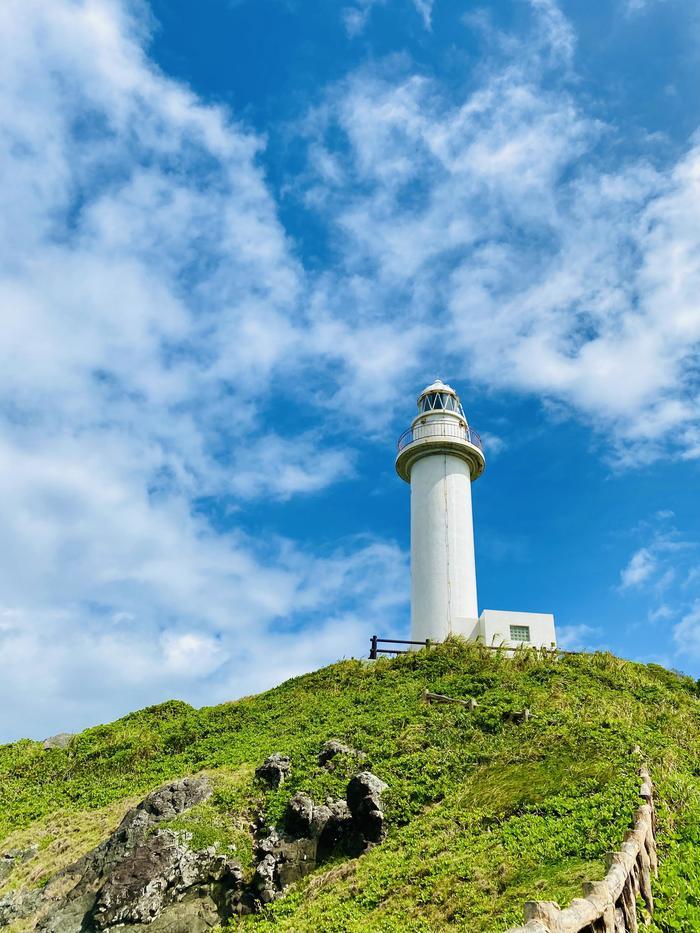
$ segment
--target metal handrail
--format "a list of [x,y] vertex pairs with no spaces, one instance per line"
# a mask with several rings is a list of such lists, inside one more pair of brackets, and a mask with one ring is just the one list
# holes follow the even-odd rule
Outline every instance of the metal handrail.
[[[376,660],[379,654],[397,654],[410,653],[410,649],[406,650],[391,648],[386,649],[378,647],[381,644],[388,644],[418,646],[428,648],[441,644],[430,639],[423,641],[413,641],[381,638],[374,634],[370,640],[370,650],[369,659]],[[563,649],[557,647],[551,648],[537,647],[530,645],[523,645],[528,650],[547,651],[554,655],[566,655],[589,654],[592,652],[575,651]],[[518,646],[511,644],[488,645],[477,641],[479,647],[489,650],[503,652],[518,650]]]
[[483,452],[483,443],[479,434],[473,429],[458,423],[437,422],[432,424],[428,422],[409,429],[402,434],[398,441],[397,448],[399,452],[415,441],[421,440],[427,437],[451,437],[466,441],[479,449]]

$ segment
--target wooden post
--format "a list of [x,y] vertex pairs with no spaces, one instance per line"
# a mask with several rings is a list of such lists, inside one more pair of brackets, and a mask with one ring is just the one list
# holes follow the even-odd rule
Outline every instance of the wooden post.
[[371,648],[370,652],[369,659],[376,660],[377,658],[377,648],[378,636],[374,635],[371,638]]

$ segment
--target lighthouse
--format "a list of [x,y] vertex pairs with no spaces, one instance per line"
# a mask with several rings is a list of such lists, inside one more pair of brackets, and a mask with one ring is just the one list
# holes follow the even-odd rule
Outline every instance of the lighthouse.
[[551,614],[486,610],[480,616],[478,608],[472,504],[472,485],[484,472],[486,461],[480,436],[470,425],[459,397],[453,388],[438,379],[420,393],[417,401],[418,411],[410,427],[399,439],[396,466],[397,473],[411,487],[411,641],[416,642],[441,642],[451,635],[458,635],[490,645],[556,647],[554,618]]
[[399,439],[396,467],[398,474],[411,486],[411,638],[415,641],[443,641],[450,633],[469,637],[479,616],[478,612],[471,485],[485,470],[485,458],[480,437],[470,426],[456,391],[438,379],[423,390],[418,398],[418,412],[410,428]]

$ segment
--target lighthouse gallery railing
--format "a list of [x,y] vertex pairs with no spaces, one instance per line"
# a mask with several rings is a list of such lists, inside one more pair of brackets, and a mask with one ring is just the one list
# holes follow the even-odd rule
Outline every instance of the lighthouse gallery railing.
[[471,428],[457,423],[438,422],[434,423],[419,424],[415,428],[411,428],[404,432],[399,439],[397,446],[399,452],[413,442],[428,437],[452,437],[469,442],[483,451],[483,444],[479,434]]

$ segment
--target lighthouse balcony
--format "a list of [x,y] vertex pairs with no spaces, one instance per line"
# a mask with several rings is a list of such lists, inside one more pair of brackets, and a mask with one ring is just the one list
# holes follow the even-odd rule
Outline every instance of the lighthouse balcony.
[[475,430],[458,422],[442,422],[419,424],[409,429],[402,434],[398,441],[397,449],[399,453],[411,444],[417,441],[422,441],[428,438],[442,438],[453,439],[471,444],[483,452],[483,444],[480,436]]
[[485,464],[482,441],[478,433],[469,427],[465,422],[453,418],[437,421],[421,420],[399,437],[396,464],[397,474],[407,482],[410,482],[411,469],[416,462],[426,456],[434,454],[447,454],[456,456],[468,464],[472,480],[478,478],[483,471]]

